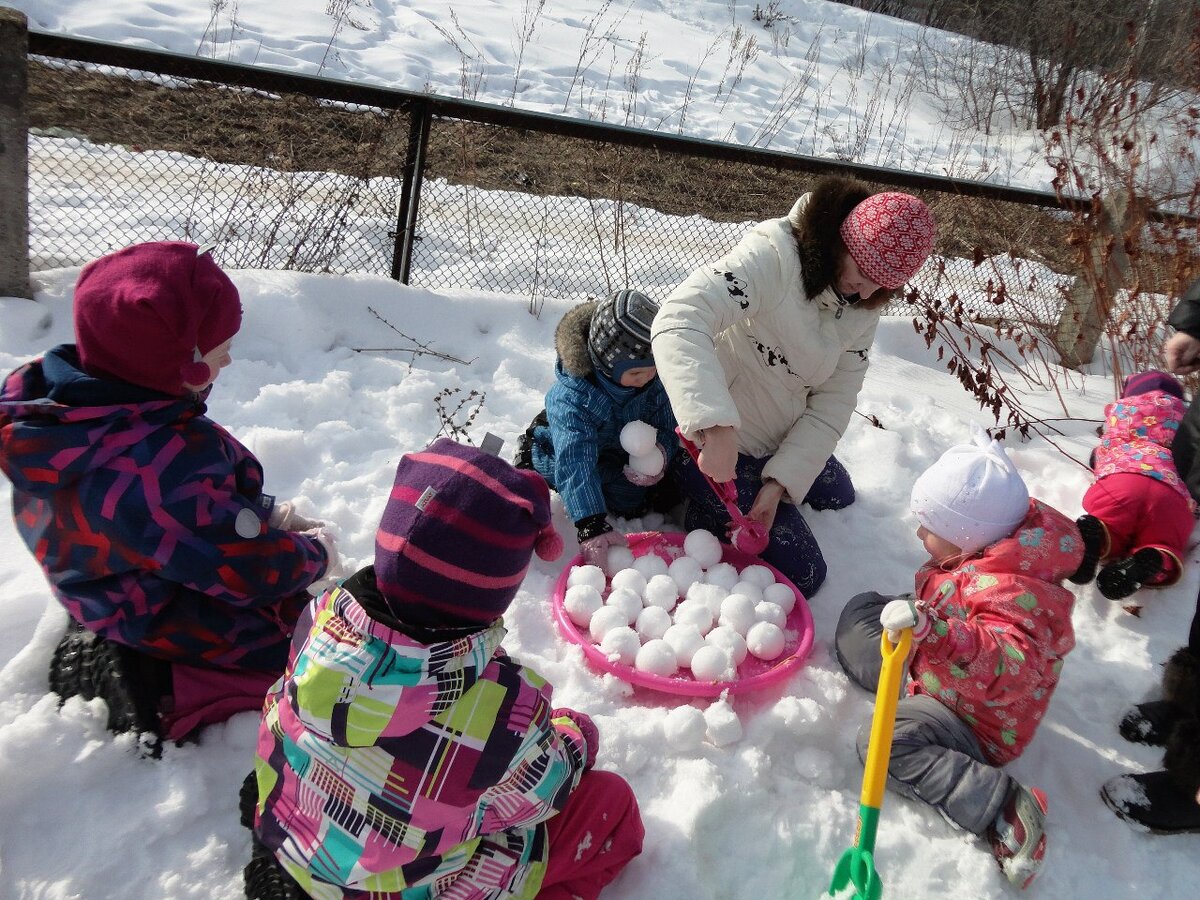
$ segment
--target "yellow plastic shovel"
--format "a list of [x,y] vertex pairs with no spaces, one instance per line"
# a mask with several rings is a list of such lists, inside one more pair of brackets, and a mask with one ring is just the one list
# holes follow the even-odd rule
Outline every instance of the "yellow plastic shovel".
[[882,894],[882,883],[874,866],[873,853],[889,763],[897,703],[911,641],[911,629],[903,629],[897,644],[892,644],[885,630],[881,636],[882,667],[879,678],[864,773],[854,845],[843,853],[835,868],[829,891],[831,897],[853,883],[858,900],[879,900]]

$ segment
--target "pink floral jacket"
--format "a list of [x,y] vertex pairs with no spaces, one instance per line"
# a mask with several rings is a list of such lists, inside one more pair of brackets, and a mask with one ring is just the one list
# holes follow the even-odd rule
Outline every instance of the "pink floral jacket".
[[1065,654],[1075,645],[1071,616],[1075,596],[1060,584],[1081,562],[1084,544],[1073,521],[1036,499],[1031,499],[1028,516],[1012,535],[993,544],[948,572],[929,562],[916,575],[917,604],[930,615],[931,628],[910,659],[910,693],[934,696],[970,725],[990,761],[1000,766],[1019,756],[1033,736],[1055,690]]
[[1192,499],[1176,469],[1171,448],[1186,409],[1182,400],[1164,391],[1151,391],[1118,400],[1106,406],[1101,441],[1096,450],[1093,470],[1097,480],[1117,473],[1136,473],[1160,480],[1174,488],[1194,506]]

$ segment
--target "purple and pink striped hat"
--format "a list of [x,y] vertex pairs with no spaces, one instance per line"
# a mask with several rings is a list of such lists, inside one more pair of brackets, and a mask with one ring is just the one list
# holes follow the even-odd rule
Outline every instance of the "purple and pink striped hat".
[[441,438],[421,452],[405,454],[398,464],[393,487],[376,535],[375,573],[377,585],[396,617],[408,624],[432,629],[472,625],[487,626],[505,613],[524,578],[533,552],[546,561],[559,557],[564,544],[552,526],[549,491],[545,481],[533,471],[520,470],[478,448]]

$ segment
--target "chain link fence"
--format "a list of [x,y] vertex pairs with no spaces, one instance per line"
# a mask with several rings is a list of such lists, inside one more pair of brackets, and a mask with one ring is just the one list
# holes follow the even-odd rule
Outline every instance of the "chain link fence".
[[[260,74],[248,67],[88,43],[83,60],[42,53],[29,57],[31,268],[74,267],[135,240],[180,239],[216,244],[215,257],[227,267],[393,275],[417,287],[492,290],[527,297],[535,312],[547,297],[583,299],[630,285],[661,299],[698,266],[723,256],[755,220],[779,215],[834,164],[720,146],[648,135],[634,144],[620,136],[579,136],[580,122],[563,119],[559,134],[546,121],[506,109],[500,123],[433,114],[418,141],[420,102],[405,93],[366,89],[310,78]],[[910,283],[909,298],[957,303],[981,321],[1015,320],[1044,327],[1056,322],[1073,279],[1066,239],[1060,259],[1037,264],[1016,260],[1031,255],[1025,242],[1070,227],[1067,213],[1004,201],[918,188],[940,222],[938,253]],[[912,174],[872,170],[867,180],[880,189],[911,189]],[[919,307],[901,297],[886,312],[914,316]],[[164,65],[120,65],[129,54]]]

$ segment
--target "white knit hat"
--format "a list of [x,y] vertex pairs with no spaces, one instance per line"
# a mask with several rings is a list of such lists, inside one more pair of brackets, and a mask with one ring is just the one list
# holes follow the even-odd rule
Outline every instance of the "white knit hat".
[[911,496],[911,508],[920,523],[932,533],[958,547],[966,553],[972,553],[1010,535],[1027,515],[1029,503],[1028,490],[1020,474],[999,443],[989,438],[982,428],[974,424],[971,444],[957,445],[947,451],[915,481]]

